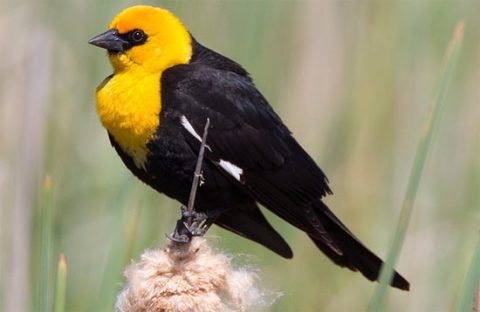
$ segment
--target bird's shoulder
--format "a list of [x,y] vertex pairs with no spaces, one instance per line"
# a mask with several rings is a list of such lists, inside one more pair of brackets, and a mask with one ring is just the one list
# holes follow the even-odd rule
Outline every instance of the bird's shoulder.
[[290,134],[288,130],[260,92],[259,92],[247,71],[234,61],[199,44],[195,40],[192,58],[190,63],[177,65],[166,70],[162,75],[161,87],[163,108],[181,111],[196,109],[201,110],[200,115],[210,114],[223,118],[223,126],[229,128],[236,128],[243,124],[251,125],[256,128],[277,128],[274,130]]
[[192,36],[192,55],[189,63],[176,65],[169,68],[162,73],[162,86],[166,91],[173,92],[199,92],[206,94],[206,88],[208,88],[208,95],[214,95],[214,91],[221,91],[214,88],[223,89],[227,92],[243,93],[248,94],[259,94],[248,72],[239,64],[229,58],[222,55],[200,44]]

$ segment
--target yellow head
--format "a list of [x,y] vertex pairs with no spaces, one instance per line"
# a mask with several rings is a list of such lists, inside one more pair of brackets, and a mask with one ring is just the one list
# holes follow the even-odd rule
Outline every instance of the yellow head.
[[192,51],[190,34],[177,17],[164,9],[147,6],[136,6],[127,9],[122,12],[110,23],[108,31],[93,38],[89,42],[94,45],[107,49],[109,57],[114,69],[114,75],[106,80],[98,87],[96,95],[97,103],[97,111],[104,126],[125,152],[132,157],[137,167],[143,168],[149,152],[147,146],[148,142],[154,138],[160,122],[161,102],[160,80],[164,70],[175,65],[188,63],[191,57]]
[[188,63],[191,57],[192,51],[190,34],[178,18],[168,11],[164,9],[148,6],[135,6],[127,9],[116,16],[110,24],[108,31],[91,39],[90,43],[108,50],[110,60],[116,73],[140,67],[147,72],[158,73],[174,65]]

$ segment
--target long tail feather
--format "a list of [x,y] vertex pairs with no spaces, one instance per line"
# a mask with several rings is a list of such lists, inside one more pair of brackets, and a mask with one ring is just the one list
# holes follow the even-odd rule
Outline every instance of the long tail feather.
[[[335,263],[340,266],[349,268],[354,271],[359,271],[368,279],[373,281],[378,280],[381,267],[383,263],[381,259],[361,243],[335,215],[330,210],[323,202],[319,201],[313,204],[315,211],[325,229],[334,241],[341,253],[333,249],[319,237],[311,233],[307,233],[319,249],[323,252]],[[399,273],[395,272],[391,285],[402,290],[409,290],[409,282],[403,277]]]

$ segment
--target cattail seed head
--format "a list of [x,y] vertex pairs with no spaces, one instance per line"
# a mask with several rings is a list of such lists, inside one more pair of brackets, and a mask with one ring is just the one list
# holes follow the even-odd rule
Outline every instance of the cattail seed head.
[[221,253],[215,252],[210,248],[204,238],[194,238],[190,244],[180,244],[170,241],[164,250],[149,250],[144,253],[138,263],[131,264],[125,271],[127,282],[126,286],[118,296],[116,306],[118,312],[162,311],[189,312],[246,311],[256,307],[268,305],[265,301],[263,292],[259,291],[257,274],[253,270],[244,268],[234,269],[231,265],[229,257]]

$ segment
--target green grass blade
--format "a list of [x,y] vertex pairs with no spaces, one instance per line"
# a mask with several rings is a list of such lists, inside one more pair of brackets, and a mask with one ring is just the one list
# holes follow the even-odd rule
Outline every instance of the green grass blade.
[[448,85],[453,73],[460,49],[463,36],[463,22],[460,22],[457,26],[448,46],[443,60],[440,78],[436,91],[430,105],[421,134],[411,172],[399,220],[390,248],[386,261],[381,271],[380,281],[376,288],[371,302],[369,308],[370,311],[382,311],[386,301],[387,291],[405,238],[407,229],[412,215],[413,206],[433,134],[439,126],[441,114]]
[[107,310],[114,306],[116,298],[119,283],[123,281],[123,271],[125,266],[131,259],[136,236],[138,219],[141,208],[137,205],[134,207],[128,207],[130,202],[124,197],[120,196],[120,200],[114,206],[121,206],[119,202],[127,202],[116,214],[114,223],[122,225],[115,227],[114,237],[108,255],[100,286],[98,299],[92,310]]
[[41,239],[40,262],[40,276],[38,288],[39,294],[39,302],[38,306],[41,311],[49,311],[50,281],[50,260],[51,252],[52,230],[52,211],[53,185],[52,178],[47,174],[44,183],[42,199],[41,224]]
[[[480,237],[475,248],[470,267],[466,276],[466,278],[459,295],[456,305],[455,311],[477,311],[473,309],[474,305],[475,293],[480,290]],[[478,303],[475,304],[478,305]]]
[[57,277],[56,284],[55,293],[54,312],[61,312],[65,311],[66,294],[67,272],[67,264],[65,258],[63,254],[61,254],[59,260],[57,268]]

